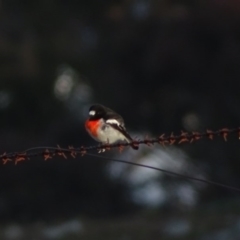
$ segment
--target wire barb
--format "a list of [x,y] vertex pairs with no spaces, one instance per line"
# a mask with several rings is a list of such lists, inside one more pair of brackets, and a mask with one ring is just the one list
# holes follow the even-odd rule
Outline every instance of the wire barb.
[[7,156],[6,152],[5,151],[3,155],[1,155],[1,156],[3,163],[4,166],[8,161],[12,161],[12,159],[8,157]]
[[58,144],[57,147],[56,154],[65,158],[66,160],[67,158],[67,157],[63,150],[62,149]]
[[[224,128],[214,131],[208,129],[204,132],[187,132],[181,131],[180,135],[176,135],[172,132],[169,136],[162,134],[155,138],[148,138],[147,136],[143,139],[138,139],[131,142],[127,142],[117,143],[112,144],[106,143],[101,145],[89,146],[88,147],[82,146],[79,148],[74,148],[72,145],[67,148],[62,148],[58,145],[55,147],[37,147],[28,149],[24,151],[18,152],[12,152],[8,153],[4,152],[0,157],[4,165],[9,162],[13,162],[16,166],[20,162],[30,159],[34,157],[42,157],[46,161],[54,157],[58,156],[67,159],[68,155],[75,159],[78,153],[83,157],[85,154],[94,155],[89,152],[96,150],[101,153],[111,149],[118,148],[119,152],[123,151],[125,147],[139,147],[140,144],[149,146],[149,147],[157,143],[164,147],[168,145],[187,143],[195,142],[203,138],[207,138],[212,140],[217,136],[223,137],[226,142],[228,137],[231,134],[237,134],[238,139],[240,139],[240,127],[232,129]],[[122,160],[113,159],[107,158],[110,160],[134,165],[148,168],[160,171],[180,177],[186,178],[188,179],[206,183],[227,188],[237,191],[240,191],[240,189],[223,184],[207,180],[202,179],[198,179],[190,176],[186,176],[176,173],[172,172],[162,169],[156,168],[149,166]],[[102,156],[98,157],[108,159]]]
[[73,146],[69,146],[68,148],[70,151],[70,155],[73,157],[71,158],[76,158],[77,154],[77,153],[74,147]]
[[15,156],[15,165],[17,165],[17,163],[21,161],[25,161],[26,159],[30,159],[26,156],[28,155],[24,152],[25,153],[17,153]]
[[16,166],[19,162],[30,159],[34,157],[42,156],[45,161],[57,156],[67,159],[68,156],[74,158],[79,154],[83,156],[87,154],[91,151],[96,150],[100,153],[116,148],[121,152],[123,151],[125,147],[138,147],[142,144],[143,145],[152,146],[157,143],[164,147],[168,145],[188,143],[192,143],[197,141],[203,138],[207,138],[212,140],[217,136],[223,137],[224,141],[226,141],[230,134],[237,134],[238,139],[240,139],[240,127],[232,129],[224,128],[214,131],[208,129],[204,132],[189,132],[181,131],[180,135],[175,135],[172,131],[170,135],[162,134],[155,138],[150,138],[147,136],[143,139],[135,139],[131,142],[124,142],[111,144],[107,143],[99,145],[91,146],[82,146],[79,148],[74,148],[72,145],[67,148],[62,148],[58,145],[55,147],[38,147],[25,150],[26,151],[8,153],[4,152],[0,157],[4,165],[10,162],[14,162]]
[[50,151],[47,149],[45,151],[44,150],[42,154],[43,156],[45,161],[52,158]]

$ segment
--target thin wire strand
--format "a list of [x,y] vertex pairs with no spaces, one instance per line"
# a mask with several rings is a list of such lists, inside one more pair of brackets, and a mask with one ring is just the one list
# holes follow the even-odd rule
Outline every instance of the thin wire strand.
[[[117,159],[99,155],[89,153],[85,153],[85,155],[92,156],[98,158],[104,159],[105,160],[117,162],[121,163],[128,164],[140,167],[142,167],[154,170],[163,172],[166,174],[173,175],[173,176],[185,179],[201,182],[207,184],[214,185],[220,187],[226,188],[235,191],[240,192],[240,188],[235,187],[225,184],[209,180],[202,179],[190,176],[185,175],[168,170],[143,164],[133,162],[120,159]],[[40,146],[42,147],[36,147],[27,149],[23,152],[27,152],[38,149],[40,150],[45,149],[57,151],[60,150],[64,152],[70,152],[70,149],[66,148],[50,147],[44,146]],[[32,153],[31,156],[38,156],[41,152],[39,153]],[[75,151],[78,152],[79,150]]]
[[[108,150],[114,148],[118,148],[121,150],[125,147],[132,145],[137,146],[141,144],[150,146],[157,143],[163,146],[168,145],[186,143],[191,143],[199,140],[205,137],[211,140],[213,140],[215,136],[221,136],[226,141],[229,134],[237,134],[239,140],[240,138],[240,128],[235,128],[231,129],[227,128],[223,128],[215,131],[207,130],[204,132],[184,132],[182,131],[180,135],[176,135],[172,134],[166,137],[165,134],[160,135],[159,137],[150,139],[146,138],[141,140],[135,140],[131,143],[124,142],[126,143],[103,144],[92,146],[82,146],[79,148],[75,148],[71,146],[67,148],[61,148],[60,146],[54,147],[49,147],[45,146],[29,148],[24,151],[19,152],[3,153],[0,157],[4,165],[9,162],[14,162],[16,166],[16,164],[21,161],[28,160],[32,157],[43,156],[45,161],[54,157],[54,156],[58,156],[67,158],[68,154],[74,158],[78,155],[77,154],[93,156],[107,160],[143,167],[159,171],[179,177],[200,182],[230,189],[236,191],[240,191],[240,188],[233,187],[229,185],[224,184],[208,180],[193,177],[173,172],[159,168],[151,166],[133,162],[101,156],[89,153],[89,151],[96,150],[100,152],[104,150]],[[39,150],[40,151],[30,152],[35,150]]]
[[185,175],[171,171],[160,168],[147,165],[133,162],[120,159],[118,159],[102,156],[97,155],[88,153],[86,155],[97,157],[103,159],[121,163],[128,164],[140,167],[142,167],[146,168],[163,172],[167,174],[173,175],[173,176],[182,178],[195,181],[201,182],[207,184],[215,185],[216,186],[230,189],[235,191],[240,192],[240,188],[234,187],[226,184],[220,183],[214,181],[197,178],[190,176]]

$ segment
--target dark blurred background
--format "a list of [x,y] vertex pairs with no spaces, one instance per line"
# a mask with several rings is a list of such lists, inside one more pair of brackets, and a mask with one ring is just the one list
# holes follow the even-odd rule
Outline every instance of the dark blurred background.
[[[9,0],[0,2],[0,152],[20,151],[37,146],[80,146],[97,144],[85,133],[84,124],[89,106],[93,103],[101,103],[117,111],[124,117],[128,130],[134,137],[157,136],[163,133],[186,131],[197,131],[240,126],[240,86],[240,2],[236,0],[181,0],[70,1]],[[157,172],[103,160],[96,157],[85,156],[66,160],[61,158],[45,161],[41,158],[32,158],[15,166],[11,164],[0,166],[0,239],[117,239],[121,240],[140,239],[189,239],[210,240],[240,239],[240,213],[239,192],[180,179]],[[192,176],[209,179],[240,188],[240,154],[239,141],[233,136],[226,143],[222,139],[202,140],[193,144],[186,144],[163,148],[157,145],[153,148],[141,147],[139,151],[126,150],[121,154],[113,150],[105,155],[115,158],[140,162]]]

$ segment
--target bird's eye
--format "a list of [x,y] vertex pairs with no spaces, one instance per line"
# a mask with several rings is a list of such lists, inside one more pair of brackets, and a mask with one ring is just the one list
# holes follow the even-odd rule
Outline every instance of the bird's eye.
[[94,116],[96,113],[97,112],[93,110],[92,109],[89,113],[90,116]]

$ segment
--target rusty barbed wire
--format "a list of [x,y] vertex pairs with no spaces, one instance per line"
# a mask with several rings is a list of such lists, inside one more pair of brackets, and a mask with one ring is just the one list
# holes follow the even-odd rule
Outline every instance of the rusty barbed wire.
[[181,131],[180,135],[174,135],[174,132],[167,136],[168,135],[163,134],[155,138],[151,138],[145,137],[145,139],[134,140],[130,143],[125,142],[123,143],[105,144],[85,147],[84,145],[79,148],[74,148],[72,145],[67,148],[62,148],[58,145],[55,147],[39,147],[33,148],[20,152],[4,153],[0,155],[0,159],[5,166],[8,162],[12,162],[16,165],[22,161],[29,160],[33,157],[37,157],[41,156],[46,161],[53,158],[53,157],[58,156],[65,158],[69,157],[76,158],[77,154],[83,156],[89,152],[95,150],[102,152],[106,150],[110,150],[117,147],[120,152],[126,147],[129,146],[135,146],[144,145],[151,146],[157,143],[163,146],[177,144],[188,143],[192,143],[198,141],[203,138],[206,138],[212,140],[217,136],[221,137],[226,141],[229,134],[237,134],[238,139],[240,139],[240,127],[231,129],[227,128],[224,128],[214,131],[208,129],[204,132],[187,132]]

